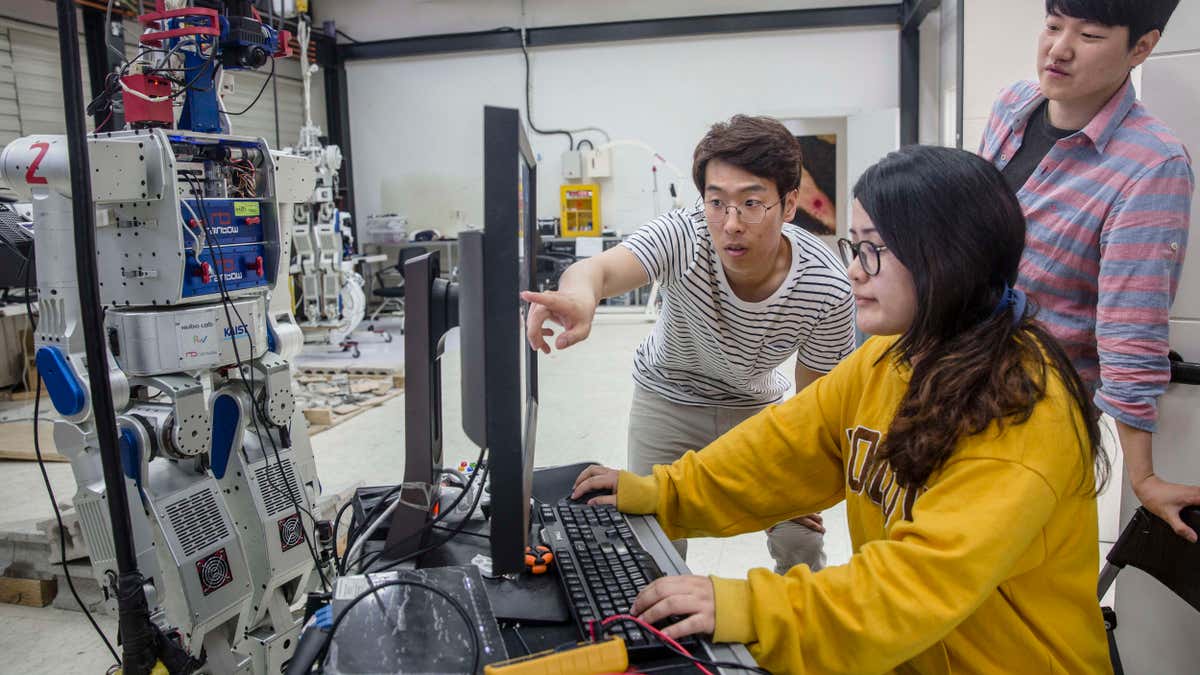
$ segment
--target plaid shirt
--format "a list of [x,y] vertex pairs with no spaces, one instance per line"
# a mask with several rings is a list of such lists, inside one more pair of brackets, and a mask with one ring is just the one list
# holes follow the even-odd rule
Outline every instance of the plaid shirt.
[[[1151,432],[1156,428],[1158,396],[1164,392],[1170,378],[1168,331],[1169,309],[1176,293],[1187,244],[1191,200],[1195,182],[1187,152],[1175,136],[1137,101],[1132,83],[1128,81],[1083,129],[1057,142],[1018,193],[1029,226],[1018,283],[1040,307],[1038,318],[1060,341],[1094,395],[1097,407],[1130,426]],[[1002,170],[1021,146],[1029,115],[1046,99],[1034,82],[1019,82],[1001,93],[992,111],[979,153]]]

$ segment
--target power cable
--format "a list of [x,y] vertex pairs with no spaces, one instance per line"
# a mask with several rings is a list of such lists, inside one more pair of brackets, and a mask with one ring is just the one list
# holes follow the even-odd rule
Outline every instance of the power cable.
[[245,114],[257,103],[265,91],[267,86],[275,76],[275,59],[272,58],[270,73],[264,80],[263,84],[255,98],[243,110],[236,112],[230,112],[226,111],[226,114],[232,116]]
[[[343,570],[351,569],[351,565],[357,565],[361,563],[362,569],[367,570],[381,558],[386,557],[408,542],[427,533],[453,513],[461,501],[471,492],[474,481],[478,479],[482,482],[486,480],[486,467],[484,463],[485,449],[481,449],[476,465],[485,469],[477,469],[468,480],[467,484],[455,499],[436,516],[420,528],[401,539],[373,554],[364,553],[361,557],[352,563],[344,561]],[[416,553],[405,556],[398,562],[402,562],[418,556],[448,541],[452,536],[430,548],[420,549]],[[482,496],[482,487],[476,494],[471,507],[462,522],[469,520]]]
[[[469,521],[482,496],[482,491],[478,491],[475,496],[474,500],[467,514],[458,524],[453,527],[445,538],[392,561],[374,571],[379,572],[392,569],[404,563],[418,558],[429,552],[441,547],[463,532]],[[448,514],[453,511],[453,508],[447,508],[433,521],[426,525],[425,530],[430,530]],[[371,566],[383,555],[383,551],[370,562],[364,565],[364,569],[369,571]],[[488,470],[485,465],[482,473],[486,474]],[[411,539],[414,535],[410,535],[406,539]]]
[[[204,203],[202,182],[188,174],[182,174],[193,190],[200,213],[200,224],[203,229],[210,253],[214,253],[220,260],[220,269],[216,270],[218,286],[227,322],[231,330],[236,330],[230,311],[238,318],[238,326],[248,326],[233,303],[227,289],[223,275],[225,260],[222,244],[209,232],[207,208]],[[267,446],[264,442],[258,418],[269,419],[254,393],[254,367],[247,368],[238,350],[236,334],[231,340],[240,380],[244,385],[252,407],[250,419],[262,451],[266,454]],[[312,513],[300,506],[292,482],[287,480],[279,450],[269,428],[266,435],[274,454],[279,475],[287,487],[286,493],[276,488],[269,468],[266,473],[267,481],[271,488],[280,494],[286,494],[294,507],[298,518],[302,512],[308,515],[315,534],[316,520]],[[309,536],[303,536],[324,589],[328,591],[330,586],[322,568],[321,561]],[[249,342],[252,358],[255,350],[252,332],[247,330],[246,337]],[[245,377],[248,370],[249,382]],[[271,459],[267,456],[268,466]]]
[[[114,659],[118,668],[123,661],[81,598],[75,586],[67,561],[65,540],[66,530],[53,488],[51,484],[40,447],[39,425],[42,382],[40,371],[36,371],[36,382],[33,418],[33,437],[35,454],[47,493],[58,524],[60,556],[63,572],[69,589],[74,599]],[[27,318],[31,335],[36,335],[36,326],[33,319],[31,282],[30,273],[32,266],[26,265],[24,272]]]
[[544,130],[537,128],[533,121],[532,115],[531,92],[531,71],[529,54],[526,43],[526,30],[522,28],[520,32],[521,42],[521,50],[524,58],[525,72],[525,95],[526,103],[525,110],[527,123],[532,131],[541,135],[564,135],[568,138],[570,150],[575,150],[574,138],[571,132],[561,129],[550,129]]

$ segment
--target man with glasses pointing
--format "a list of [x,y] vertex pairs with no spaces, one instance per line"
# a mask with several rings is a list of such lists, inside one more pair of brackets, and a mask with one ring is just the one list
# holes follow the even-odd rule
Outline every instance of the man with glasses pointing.
[[[802,164],[800,145],[788,130],[775,119],[739,115],[712,127],[694,151],[693,179],[702,199],[694,208],[670,211],[642,226],[621,245],[572,265],[561,277],[558,291],[521,294],[531,305],[526,327],[531,347],[550,353],[548,320],[562,327],[553,344],[560,350],[587,339],[599,300],[628,292],[655,281],[660,283],[664,305],[654,328],[635,353],[633,374],[635,388],[629,426],[629,470],[648,475],[654,465],[672,463],[688,451],[702,448],[767,405],[781,401],[790,384],[776,368],[796,354],[795,382],[797,392],[831,369],[854,348],[854,301],[844,267],[820,240],[788,222],[796,213]],[[802,562],[816,571],[824,565],[822,521],[818,513],[783,523],[768,529],[768,545],[779,574]],[[687,549],[683,541],[675,543],[682,553]]]

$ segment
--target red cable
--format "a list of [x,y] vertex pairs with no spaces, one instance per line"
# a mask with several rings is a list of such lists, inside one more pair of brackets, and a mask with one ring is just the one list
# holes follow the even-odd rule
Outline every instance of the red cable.
[[110,105],[108,114],[105,118],[100,124],[95,127],[94,131],[99,132],[111,119],[113,115],[113,107]]
[[[690,652],[676,641],[658,629],[639,618],[628,614],[617,614],[604,619],[600,622],[603,627],[616,621],[625,620],[633,621],[641,627],[654,635],[667,644],[675,648],[680,653],[689,657],[693,656]],[[707,670],[703,665],[695,661],[691,661],[698,670],[706,675],[714,675],[711,671]],[[595,641],[595,622],[589,622],[589,628],[591,632],[593,641]]]

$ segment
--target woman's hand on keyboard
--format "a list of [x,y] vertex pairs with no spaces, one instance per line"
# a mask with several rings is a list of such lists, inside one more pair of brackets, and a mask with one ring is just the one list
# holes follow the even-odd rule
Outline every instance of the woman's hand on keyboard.
[[606,494],[591,497],[585,502],[590,505],[617,505],[616,494],[619,470],[593,465],[586,468],[576,479],[571,496],[571,500],[578,500],[579,498],[594,492],[605,492]]
[[655,625],[672,617],[677,617],[682,619],[662,629],[665,634],[675,640],[693,634],[711,634],[715,629],[715,595],[712,580],[705,576],[686,575],[660,577],[652,582],[639,593],[631,609],[633,615]]

